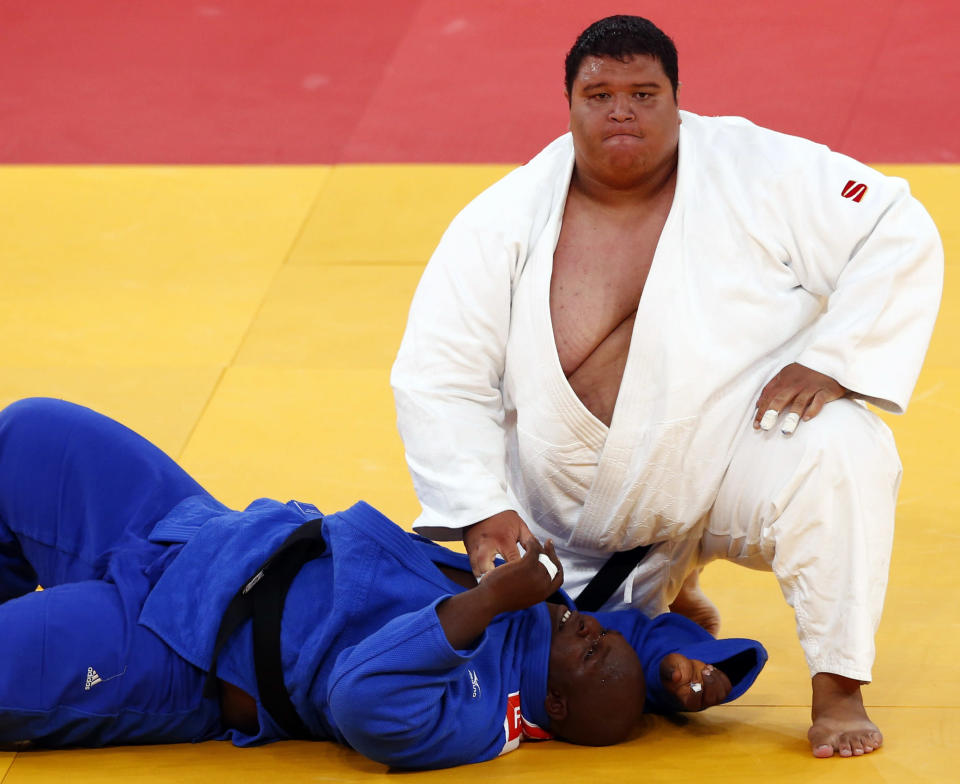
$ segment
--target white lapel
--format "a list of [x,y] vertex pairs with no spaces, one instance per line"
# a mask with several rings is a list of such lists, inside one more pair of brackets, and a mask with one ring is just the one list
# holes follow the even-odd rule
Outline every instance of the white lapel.
[[662,374],[666,373],[663,334],[671,317],[670,304],[675,298],[673,292],[682,279],[682,245],[684,214],[684,198],[691,170],[690,151],[681,126],[677,181],[673,203],[662,231],[638,308],[626,364],[612,419],[595,476],[578,521],[567,542],[570,547],[615,548],[628,521],[619,513],[631,494],[631,483],[636,477],[631,468],[660,432],[655,424],[670,416],[663,408],[670,403],[663,398]]

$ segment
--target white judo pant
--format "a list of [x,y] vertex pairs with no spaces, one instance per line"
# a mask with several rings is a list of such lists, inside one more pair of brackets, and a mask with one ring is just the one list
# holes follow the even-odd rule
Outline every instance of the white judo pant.
[[[795,612],[798,636],[811,673],[827,672],[866,682],[870,681],[875,652],[874,637],[881,616],[887,584],[901,466],[891,432],[880,419],[859,402],[843,399],[827,404],[817,417],[801,424],[792,436],[784,437],[777,426],[768,432],[746,427],[738,440],[714,505],[687,537],[656,544],[630,578],[624,592],[616,594],[603,609],[613,609],[624,601],[652,615],[667,611],[688,572],[719,558],[774,573],[786,600]],[[565,586],[574,596],[608,556],[568,552],[560,554],[565,566]]]

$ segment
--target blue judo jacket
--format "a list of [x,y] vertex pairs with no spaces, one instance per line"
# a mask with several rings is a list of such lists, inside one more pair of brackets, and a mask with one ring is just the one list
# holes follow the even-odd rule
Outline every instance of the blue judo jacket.
[[[346,743],[376,761],[399,767],[444,767],[490,759],[518,745],[521,734],[546,736],[545,696],[550,639],[550,619],[545,605],[498,617],[470,650],[453,650],[440,626],[435,608],[444,598],[464,590],[436,568],[435,563],[470,569],[466,558],[404,531],[362,501],[346,511],[324,517],[325,554],[303,566],[288,591],[282,620],[281,651],[286,686],[298,714],[315,737]],[[299,524],[320,515],[312,505],[259,500],[242,512],[232,512],[206,496],[182,501],[151,533],[152,542],[187,543],[161,576],[145,603],[140,619],[179,654],[198,667],[209,668],[220,618],[234,593]],[[218,662],[218,676],[258,698],[252,655],[252,625],[247,621],[225,647]],[[285,737],[258,701],[259,733],[252,737],[231,729],[230,734],[236,745],[250,745]]]
[[[395,767],[446,767],[491,759],[518,746],[521,738],[549,738],[544,702],[552,627],[545,604],[499,616],[469,650],[452,649],[437,619],[436,605],[464,588],[450,581],[435,564],[471,571],[467,558],[401,529],[376,510],[361,501],[348,510],[324,517],[325,554],[303,566],[288,591],[282,619],[281,650],[285,684],[298,714],[315,738],[342,742],[375,760]],[[185,499],[154,527],[150,540],[179,548],[146,600],[139,620],[196,667],[209,669],[220,619],[234,594],[297,526],[320,515],[313,505],[260,499],[242,512],[231,511],[206,495]],[[648,710],[669,710],[673,705],[659,681],[658,665],[671,650],[715,664],[738,655],[748,663],[736,674],[731,700],[750,686],[767,658],[762,646],[751,640],[716,640],[688,619],[667,614],[651,621],[636,610],[597,614],[603,624],[623,632],[638,651],[647,677]],[[249,620],[236,632],[219,656],[218,676],[258,698]],[[227,735],[239,746],[283,739],[284,734],[258,701],[259,732],[254,737],[232,729]]]

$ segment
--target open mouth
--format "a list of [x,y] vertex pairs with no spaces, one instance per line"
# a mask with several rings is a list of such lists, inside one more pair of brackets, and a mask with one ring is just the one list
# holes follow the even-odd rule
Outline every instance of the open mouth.
[[565,624],[569,619],[572,615],[572,611],[570,609],[566,609],[560,619],[558,626],[558,631],[563,628]]

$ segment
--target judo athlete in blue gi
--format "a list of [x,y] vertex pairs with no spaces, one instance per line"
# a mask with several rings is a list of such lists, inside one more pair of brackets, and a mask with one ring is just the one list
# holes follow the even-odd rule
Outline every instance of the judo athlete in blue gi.
[[[466,557],[405,532],[364,502],[324,518],[313,505],[262,499],[237,512],[219,503],[163,453],[127,428],[82,406],[46,399],[29,399],[0,411],[0,740],[49,747],[226,740],[242,746],[299,736],[345,743],[372,759],[397,767],[443,767],[486,760],[517,747],[522,737],[563,739],[597,745],[624,740],[642,711],[694,710],[737,698],[752,683],[767,658],[762,646],[750,640],[716,640],[687,619],[669,614],[650,620],[635,611],[591,615],[542,601],[558,590],[563,576],[551,544],[529,540],[524,558],[496,569],[476,584]],[[230,626],[225,619],[277,573],[304,540],[313,549],[292,568],[275,619],[277,668],[267,673],[254,629],[265,617],[259,610]]]

